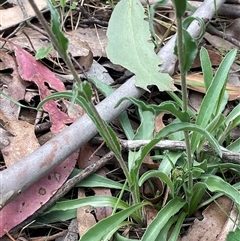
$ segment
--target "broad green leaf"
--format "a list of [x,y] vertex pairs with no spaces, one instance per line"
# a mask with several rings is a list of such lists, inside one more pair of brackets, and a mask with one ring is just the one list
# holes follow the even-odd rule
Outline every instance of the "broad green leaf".
[[186,10],[187,3],[186,0],[180,0],[182,1],[176,0],[172,0],[173,4],[174,3],[176,15],[178,18],[181,18],[185,12]]
[[65,54],[67,53],[68,45],[68,40],[63,34],[61,30],[60,18],[58,13],[54,6],[52,5],[51,1],[47,0],[48,6],[51,13],[51,27],[52,31],[56,38],[59,43],[60,47],[61,47],[61,51],[58,50],[54,44],[53,45],[56,50],[59,51],[59,54]]
[[233,231],[229,232],[227,236],[226,241],[239,241],[240,233],[240,229],[238,226],[235,231]]
[[102,240],[103,236],[110,232],[113,229],[127,218],[137,210],[144,206],[145,205],[149,204],[147,203],[140,203],[126,209],[119,212],[98,222],[98,223],[88,230],[88,232],[83,235],[80,239],[80,241],[84,241],[95,240],[99,241]]
[[151,223],[147,228],[141,240],[142,241],[147,241],[152,240],[150,241],[155,241],[158,235],[166,224],[168,222],[169,218],[176,214],[186,203],[185,201],[180,198],[176,197],[168,202],[159,212],[152,222]]
[[[218,100],[222,91],[223,87],[225,86],[229,70],[235,58],[236,54],[236,50],[231,50],[226,56],[222,62],[216,73],[212,82],[208,89],[206,94],[202,102],[200,110],[196,120],[196,125],[203,127],[201,128],[206,128],[206,127],[210,121],[214,113],[217,106]],[[193,153],[195,151],[199,141],[199,136],[197,133],[193,133],[192,137],[191,138],[191,147]]]
[[106,50],[109,59],[114,63],[122,65],[136,75],[136,86],[140,87],[146,90],[148,85],[157,85],[160,91],[168,90],[171,91],[175,90],[172,79],[168,74],[159,72],[159,65],[161,62],[159,58],[154,51],[154,45],[149,42],[150,36],[148,23],[144,20],[146,17],[144,13],[144,9],[139,0],[121,0],[115,7],[109,22],[107,33],[108,39],[108,44]]
[[168,185],[170,189],[172,196],[174,196],[174,185],[170,178],[164,173],[157,170],[150,170],[146,172],[139,178],[138,185],[141,186],[142,186],[144,182],[148,179],[152,177],[156,177],[158,178]]
[[239,189],[237,189],[228,183],[224,181],[224,180],[217,176],[209,176],[204,183],[211,192],[219,192],[227,196],[235,202],[238,206],[239,208],[240,204],[240,194],[238,190]]
[[209,55],[207,51],[204,47],[201,47],[200,53],[200,57],[201,65],[203,73],[205,86],[206,90],[208,89],[212,81],[213,77],[212,65],[210,60]]

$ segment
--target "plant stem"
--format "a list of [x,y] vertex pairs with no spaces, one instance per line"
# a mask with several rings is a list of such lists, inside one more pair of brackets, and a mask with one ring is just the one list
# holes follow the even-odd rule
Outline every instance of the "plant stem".
[[[182,18],[177,17],[177,21],[176,19],[177,24],[178,34],[177,33],[178,49],[178,54],[180,70],[181,79],[182,99],[183,103],[182,110],[183,112],[187,113],[187,104],[188,98],[187,94],[186,75],[184,67],[184,60],[185,62],[184,55],[184,46],[183,41]],[[190,142],[190,138],[189,133],[188,131],[184,131],[184,135],[185,139],[186,147],[188,169],[189,173],[188,178],[188,189],[189,193],[192,193],[193,183],[192,170],[191,172],[192,166],[192,158]],[[188,194],[187,197],[187,202],[190,203],[190,198]]]
[[[81,80],[70,59],[67,53],[63,52],[61,46],[57,40],[55,36],[52,31],[48,25],[48,24],[41,13],[33,0],[29,0],[29,2],[38,18],[45,30],[48,34],[57,51],[65,62],[67,66],[71,72],[76,82],[80,85],[82,81]],[[113,140],[111,148],[109,147],[114,153],[129,183],[130,182],[131,183],[130,175],[129,174],[128,169],[122,157],[121,152],[119,152],[117,146],[116,147]],[[104,122],[100,116],[92,102],[91,101],[90,107],[94,114],[99,124],[101,129],[106,133],[108,139],[111,139],[111,136]]]
[[57,51],[65,62],[72,74],[76,82],[79,84],[82,82],[69,57],[67,53],[63,52],[60,44],[57,40],[55,36],[49,26],[45,19],[39,10],[37,6],[34,1],[35,0],[29,0],[29,2],[39,20],[42,25],[47,33]]

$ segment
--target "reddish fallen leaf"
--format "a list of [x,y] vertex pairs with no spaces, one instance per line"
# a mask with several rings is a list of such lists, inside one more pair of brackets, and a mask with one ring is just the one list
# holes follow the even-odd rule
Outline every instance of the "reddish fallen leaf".
[[[28,81],[33,82],[38,86],[41,100],[50,95],[52,93],[48,87],[57,91],[65,91],[65,86],[49,69],[44,66],[31,55],[27,52],[16,45],[14,45],[15,49],[16,58],[19,66],[19,73],[23,79]],[[52,123],[51,131],[55,134],[59,133],[65,126],[65,124],[71,123],[75,120],[70,117],[59,109],[57,104],[54,100],[50,100],[45,104],[43,105],[43,109],[48,112]]]
[[17,198],[3,208],[0,212],[1,221],[0,224],[0,238],[5,234],[4,229],[8,230],[8,231],[17,225],[22,222],[28,217],[30,216],[51,198],[52,196],[65,181],[74,168],[78,154],[79,153],[74,153],[60,165],[52,171],[46,176],[41,179],[24,192]]

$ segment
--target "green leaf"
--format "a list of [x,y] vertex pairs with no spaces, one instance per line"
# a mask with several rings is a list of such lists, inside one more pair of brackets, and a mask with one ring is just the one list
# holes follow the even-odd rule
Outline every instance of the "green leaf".
[[178,18],[181,18],[184,14],[186,10],[186,6],[187,6],[186,0],[180,0],[182,1],[176,0],[172,0],[173,4],[174,3],[176,15]]
[[184,73],[187,73],[189,71],[198,52],[198,48],[197,44],[192,37],[188,32],[187,30],[183,29],[183,36],[184,54]]
[[88,232],[83,235],[80,239],[80,241],[99,240],[99,241],[102,240],[103,236],[104,236],[121,223],[133,213],[145,205],[149,204],[147,203],[140,203],[126,209],[119,212],[98,222],[98,223],[88,230]]
[[238,226],[235,231],[233,231],[229,232],[227,236],[226,241],[239,241],[240,234],[240,230]]
[[[107,206],[114,207],[118,201],[118,198],[109,196],[89,196],[91,197],[86,197],[79,199],[67,200],[63,201],[59,201],[50,208],[46,213],[54,212],[59,211],[65,211],[79,208],[87,205],[95,207],[103,207]],[[122,209],[126,209],[130,206],[128,204],[123,201],[121,201],[119,202],[119,206],[118,208]]]
[[162,241],[166,241],[169,239],[167,239],[169,235],[169,231],[173,224],[178,220],[178,216],[176,215],[171,217],[170,217],[168,221],[164,226],[161,231],[158,235],[156,239],[157,240]]
[[204,47],[201,47],[200,53],[200,57],[201,65],[203,73],[205,86],[206,90],[208,89],[212,81],[213,77],[212,65],[210,60],[209,55],[207,51]]
[[174,226],[174,228],[168,240],[169,241],[177,241],[180,235],[180,231],[181,229],[186,216],[187,216],[188,213],[184,212],[182,212],[179,216],[177,222]]
[[206,190],[206,185],[204,183],[200,182],[199,182],[195,184],[193,188],[192,193],[191,201],[189,207],[188,214],[189,216],[193,214],[196,210],[199,204],[202,199],[202,197],[204,194]]
[[[236,50],[231,50],[226,56],[219,67],[211,84],[208,89],[206,94],[202,102],[200,110],[196,120],[197,125],[203,127],[201,128],[206,128],[206,127],[210,121],[214,113],[221,94],[222,90],[225,86],[229,70],[235,58],[236,54]],[[197,133],[193,133],[192,137],[191,138],[191,146],[192,152],[195,152],[197,146],[199,141],[199,136]]]
[[226,125],[227,125],[231,122],[233,121],[240,116],[240,104],[238,104],[228,115],[225,120]]
[[118,233],[115,233],[114,236],[114,241],[137,241],[137,239],[129,239],[122,236]]
[[[59,44],[61,48],[61,53],[59,52],[59,54],[66,54],[67,53],[68,45],[68,40],[63,34],[61,30],[60,18],[58,13],[54,6],[52,5],[51,1],[47,0],[47,2],[49,9],[51,13],[51,27],[52,31],[56,38],[59,43]],[[53,43],[54,48],[58,51],[59,51],[54,45]]]
[[176,89],[173,84],[172,79],[168,74],[159,72],[159,65],[161,62],[159,58],[154,51],[154,45],[149,42],[150,36],[148,23],[144,20],[146,17],[144,13],[144,9],[139,0],[121,0],[115,7],[109,22],[107,33],[108,39],[108,44],[106,50],[109,59],[114,63],[122,65],[136,75],[136,86],[140,87],[146,90],[148,85],[157,85],[160,91],[168,90],[172,91]]
[[166,152],[159,166],[158,170],[166,174],[167,175],[169,175],[171,172],[173,168],[178,160],[183,154],[183,152],[179,152],[169,151],[170,152]]
[[142,186],[144,182],[148,179],[152,177],[156,177],[158,178],[168,185],[170,189],[172,196],[174,196],[174,185],[170,178],[164,173],[156,170],[151,170],[146,172],[139,178],[138,185],[141,186]]
[[212,144],[219,156],[223,155],[220,147],[217,141],[204,129],[200,127],[193,124],[187,123],[172,123],[174,124],[170,124],[160,131],[157,134],[153,140],[152,140],[145,146],[140,149],[141,150],[141,154],[136,161],[137,162],[142,161],[154,146],[162,139],[166,136],[178,131],[194,131],[201,134],[206,137],[211,144]]
[[[120,183],[112,180],[108,178],[102,176],[100,175],[94,174],[90,176],[76,184],[75,187],[103,187],[117,189],[121,189],[123,188],[123,184]],[[75,168],[69,177],[69,179],[73,177],[81,172],[81,170]],[[127,187],[126,190],[128,190]]]
[[46,48],[45,47],[41,47],[37,52],[35,56],[36,60],[42,59],[46,57],[51,51],[53,48],[52,44],[50,45]]
[[231,199],[233,200],[233,202],[239,206],[240,206],[240,194],[238,190],[228,183],[219,177],[217,176],[211,176],[209,177],[208,177],[204,183],[205,183],[208,189],[212,192],[218,192],[223,194],[227,196]]
[[177,197],[171,200],[164,206],[151,223],[147,228],[141,240],[142,241],[147,241],[152,240],[150,241],[155,241],[158,235],[169,220],[169,218],[176,214],[186,203],[185,201],[180,198]]
[[61,211],[57,211],[49,213],[44,213],[36,218],[36,221],[30,226],[33,227],[38,227],[39,225],[41,228],[43,224],[48,224],[56,222],[60,222],[60,221],[64,222],[66,221],[77,217],[77,210],[75,209],[70,209],[72,210]]

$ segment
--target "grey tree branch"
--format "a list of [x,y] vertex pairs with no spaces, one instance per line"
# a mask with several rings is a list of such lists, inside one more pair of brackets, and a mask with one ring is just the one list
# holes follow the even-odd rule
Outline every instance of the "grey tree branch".
[[[179,151],[184,151],[186,150],[186,146],[184,141],[183,141],[162,140],[157,145],[155,145],[154,149],[166,150]],[[121,140],[121,144],[123,148],[125,148],[129,150],[134,150],[138,149],[143,146],[147,145],[150,141],[148,140]],[[240,153],[238,153],[230,151],[223,147],[221,147],[222,153],[222,160],[225,161],[231,162],[236,164],[240,164]],[[205,144],[202,149],[201,151],[209,154],[215,156],[214,152],[211,147],[207,144]]]
[[[96,128],[88,116],[85,115],[74,123],[69,127],[31,154],[20,160],[14,165],[0,173],[0,208],[2,208],[8,203],[34,183],[65,160],[69,156],[80,147],[91,139],[97,132]],[[109,122],[116,118],[122,111],[129,107],[131,103],[125,100],[118,108],[115,108],[116,103],[123,97],[132,97],[139,98],[145,91],[135,87],[135,77],[133,77],[120,87],[111,95],[101,102],[97,107],[98,112],[103,119]],[[173,53],[173,49],[175,41],[175,36],[160,50],[159,55],[163,59],[162,72],[173,74],[174,66],[176,62],[176,57]],[[198,9],[193,15],[205,19],[211,19],[215,12],[214,5],[212,0],[205,0],[203,4]],[[193,22],[188,31],[194,36],[198,35],[200,31],[198,24]],[[225,1],[223,0],[216,0],[217,10]],[[17,181],[12,177],[17,177]]]

